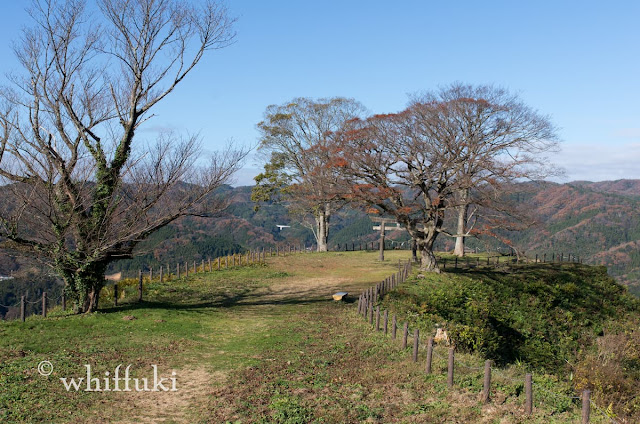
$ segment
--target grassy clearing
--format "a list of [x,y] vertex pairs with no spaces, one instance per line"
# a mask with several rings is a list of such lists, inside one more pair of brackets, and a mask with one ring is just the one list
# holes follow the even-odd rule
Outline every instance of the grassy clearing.
[[[522,416],[522,365],[515,365],[494,377],[493,403],[483,407],[478,398],[481,371],[461,369],[456,378],[457,390],[446,390],[445,359],[436,359],[433,376],[425,376],[422,364],[416,364],[389,337],[374,331],[355,314],[355,305],[330,302],[330,294],[340,289],[355,294],[396,271],[398,260],[408,258],[409,252],[390,251],[384,264],[376,262],[377,252],[342,252],[298,255],[270,259],[267,266],[258,265],[194,275],[160,284],[156,281],[145,284],[145,302],[137,304],[135,284],[126,285],[120,307],[110,307],[112,293],[105,292],[101,312],[87,316],[64,316],[60,310],[47,319],[29,318],[26,323],[0,322],[0,422],[128,422],[203,423],[237,422],[246,423],[465,422],[507,423],[513,422],[550,423],[577,422],[572,401],[536,395],[538,409],[533,419]],[[118,364],[131,365],[132,376],[151,377],[151,365],[158,365],[159,374],[166,376],[175,370],[178,381],[178,393],[67,392],[58,378],[85,376],[84,364],[91,364],[95,375],[114,370]],[[536,385],[558,392],[567,389],[552,376],[541,374],[535,377]],[[55,370],[50,377],[40,377],[35,368],[41,360],[51,360]],[[482,366],[481,356],[463,355],[458,358],[470,366]]]
[[[257,265],[194,275],[169,281],[145,283],[145,302],[137,304],[135,282],[121,284],[123,296],[118,307],[111,307],[113,292],[105,291],[100,312],[86,316],[73,316],[58,310],[52,311],[49,318],[31,317],[25,322],[0,322],[0,422],[54,422],[115,421],[132,422],[146,419],[149,423],[172,416],[178,421],[185,420],[190,406],[198,403],[196,392],[224,380],[230,370],[259,363],[265,350],[296,340],[296,334],[290,331],[288,325],[306,306],[325,302],[335,288],[354,290],[370,285],[394,271],[400,253],[390,252],[388,261],[383,264],[375,263],[375,253],[358,252],[355,256],[338,253],[272,258],[269,266]],[[127,393],[105,392],[66,391],[59,378],[86,376],[85,364],[91,364],[94,376],[103,376],[120,364],[131,365],[132,376],[151,377],[154,363],[165,377],[174,370],[186,380],[197,380],[184,395],[189,399],[172,404],[173,394],[161,393],[154,396],[133,396]],[[43,360],[51,361],[55,371],[48,377],[39,376],[35,368]],[[164,412],[154,405],[158,399],[168,405]],[[143,412],[147,417],[130,418]],[[170,411],[174,406],[181,411]]]

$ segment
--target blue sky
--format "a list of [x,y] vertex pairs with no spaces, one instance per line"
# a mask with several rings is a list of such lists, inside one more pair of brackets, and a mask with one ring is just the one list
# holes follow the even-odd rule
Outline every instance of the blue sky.
[[[256,125],[268,104],[278,104],[299,96],[318,97],[343,96],[356,98],[374,113],[397,112],[406,106],[407,95],[457,81],[477,84],[492,83],[516,91],[527,104],[550,116],[560,130],[563,150],[551,159],[566,169],[566,181],[584,179],[593,181],[640,177],[640,1],[395,1],[279,1],[229,0],[227,4],[231,14],[238,17],[236,44],[209,55],[171,97],[154,112],[158,115],[147,124],[148,135],[161,126],[201,133],[207,150],[219,149],[230,137],[240,144],[255,145],[257,141]],[[0,71],[5,73],[15,68],[10,43],[30,20],[23,9],[28,1],[3,1],[0,30]],[[237,184],[251,184],[261,165],[253,155],[239,174]]]

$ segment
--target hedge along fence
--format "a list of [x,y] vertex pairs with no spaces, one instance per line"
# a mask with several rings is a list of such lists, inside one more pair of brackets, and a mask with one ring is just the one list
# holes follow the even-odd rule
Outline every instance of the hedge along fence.
[[[446,356],[442,356],[437,352],[435,344],[436,340],[433,336],[427,337],[426,345],[421,344],[419,330],[414,328],[412,344],[412,361],[418,363],[420,350],[426,350],[425,364],[424,369],[426,374],[432,374],[434,357],[446,361],[447,379],[447,386],[453,390],[455,383],[455,370],[459,367],[481,374],[482,382],[482,390],[480,394],[482,402],[488,404],[491,400],[491,392],[492,374],[496,374],[502,379],[523,386],[525,397],[523,410],[526,415],[534,415],[534,388],[538,395],[547,399],[552,399],[567,408],[577,402],[581,402],[581,424],[590,423],[592,407],[606,419],[613,423],[619,424],[611,415],[597,406],[591,399],[591,390],[585,390],[578,396],[571,396],[554,392],[545,388],[543,382],[535,383],[533,373],[526,373],[521,381],[511,377],[502,370],[493,367],[493,361],[487,359],[483,366],[477,367],[467,365],[456,358],[456,352],[454,347],[448,347]],[[390,321],[389,310],[380,311],[379,301],[384,295],[406,281],[412,272],[412,261],[399,262],[399,271],[361,293],[357,302],[358,313],[378,332],[383,332],[394,340],[401,338],[401,349],[406,350],[409,344],[411,332],[407,320],[400,328],[397,315],[393,314]]]

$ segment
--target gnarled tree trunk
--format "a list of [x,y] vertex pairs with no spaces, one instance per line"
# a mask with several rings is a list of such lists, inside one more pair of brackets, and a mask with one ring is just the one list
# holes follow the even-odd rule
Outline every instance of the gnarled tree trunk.
[[79,269],[71,264],[67,264],[62,271],[59,264],[59,272],[63,277],[65,284],[65,290],[68,294],[70,299],[74,299],[76,313],[88,313],[95,312],[98,308],[99,296],[105,282],[104,276],[109,260],[99,260],[101,261],[90,262],[85,264]]
[[417,238],[417,246],[421,256],[421,265],[420,269],[424,271],[439,272],[437,260],[433,251],[433,246],[435,242],[437,235],[436,231],[428,231],[423,238]]

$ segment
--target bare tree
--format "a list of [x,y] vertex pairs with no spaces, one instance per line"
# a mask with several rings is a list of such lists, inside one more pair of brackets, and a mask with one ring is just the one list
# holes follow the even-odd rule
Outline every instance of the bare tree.
[[[528,179],[543,179],[558,172],[543,154],[557,150],[558,142],[555,128],[549,119],[526,105],[516,96],[505,89],[487,85],[476,86],[459,83],[453,83],[434,92],[428,92],[414,98],[413,103],[435,105],[438,109],[417,107],[416,110],[426,112],[421,120],[428,123],[425,128],[433,139],[450,140],[448,144],[457,146],[462,161],[456,176],[458,190],[451,202],[457,213],[456,241],[454,253],[460,257],[464,256],[465,238],[480,233],[492,233],[496,228],[519,229],[532,221],[525,212],[510,204],[508,194],[515,182]],[[482,223],[482,228],[475,227],[475,223]]]
[[361,104],[351,99],[340,98],[320,99],[296,98],[290,102],[279,106],[273,105],[267,108],[264,120],[257,125],[261,135],[261,150],[270,154],[270,160],[265,166],[265,171],[256,177],[256,184],[251,197],[256,201],[265,201],[278,196],[287,201],[290,212],[302,217],[303,224],[309,219],[317,244],[317,251],[326,251],[331,215],[343,205],[341,176],[330,163],[337,158],[334,135],[347,121],[361,115],[365,109]]
[[45,257],[65,281],[67,294],[76,300],[79,311],[88,312],[96,310],[106,267],[113,259],[130,257],[136,244],[153,232],[183,215],[209,215],[223,208],[223,202],[209,195],[231,177],[246,153],[229,146],[225,152],[213,156],[208,164],[200,158],[200,147],[197,136],[182,138],[174,134],[163,134],[156,143],[146,146],[134,142],[136,132],[151,115],[152,108],[170,94],[200,61],[207,51],[225,47],[233,41],[232,20],[224,8],[210,1],[199,8],[181,0],[101,0],[97,2],[100,17],[93,19],[82,0],[35,0],[30,12],[36,25],[26,31],[14,50],[25,72],[11,78],[12,86],[2,90],[3,108],[0,118],[0,175],[11,191],[10,201],[0,209],[0,235],[20,246]]

